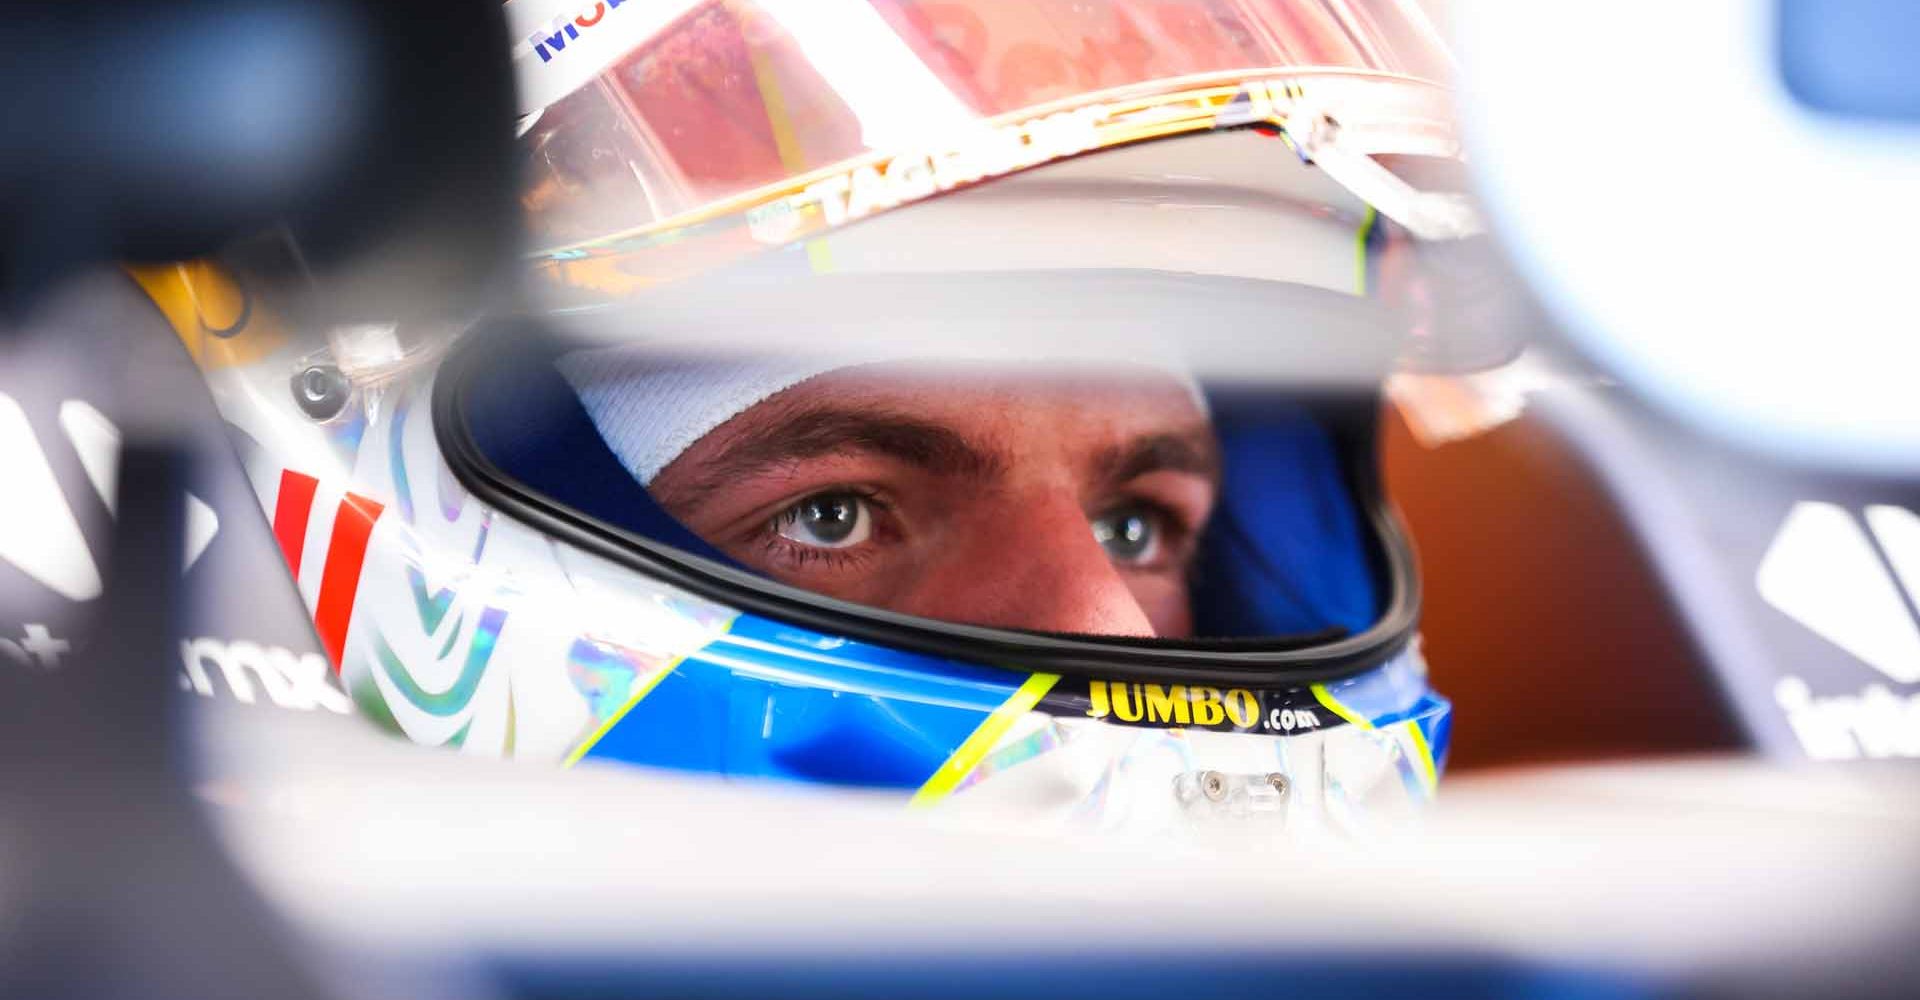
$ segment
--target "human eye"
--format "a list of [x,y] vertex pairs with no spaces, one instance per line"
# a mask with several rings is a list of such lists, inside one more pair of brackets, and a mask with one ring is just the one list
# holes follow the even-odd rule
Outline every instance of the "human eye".
[[872,537],[875,515],[873,498],[853,490],[839,489],[812,494],[794,503],[775,515],[769,528],[772,534],[793,544],[815,549],[848,549],[867,541]]
[[1123,566],[1147,568],[1155,565],[1162,560],[1167,545],[1168,515],[1150,504],[1132,503],[1111,510],[1092,519],[1091,525],[1094,536],[1115,563]]

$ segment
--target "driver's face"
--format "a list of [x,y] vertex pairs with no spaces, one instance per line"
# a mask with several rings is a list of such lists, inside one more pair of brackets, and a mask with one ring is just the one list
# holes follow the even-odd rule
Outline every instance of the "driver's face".
[[664,468],[648,486],[667,510],[732,558],[786,583],[855,602],[943,620],[1003,627],[1089,634],[1183,636],[1191,634],[1187,573],[1195,544],[1215,501],[1218,459],[1209,421],[1179,381],[1156,374],[1041,378],[960,367],[946,372],[878,365],[829,373],[789,389],[723,423]]

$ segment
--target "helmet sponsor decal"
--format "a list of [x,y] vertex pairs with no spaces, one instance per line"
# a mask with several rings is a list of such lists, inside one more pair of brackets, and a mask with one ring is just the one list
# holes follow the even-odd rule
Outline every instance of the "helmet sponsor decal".
[[596,0],[570,15],[562,15],[532,32],[525,41],[544,64],[566,51],[568,42],[578,39],[581,31],[594,28],[602,23],[609,13],[616,11],[628,0]]
[[1225,732],[1250,732],[1271,735],[1294,735],[1344,724],[1344,720],[1323,708],[1309,688],[1274,691],[1181,684],[1161,684],[1094,679],[1061,684],[1041,702],[1041,709],[1057,715],[1079,716],[1122,725],[1162,728],[1183,727]]

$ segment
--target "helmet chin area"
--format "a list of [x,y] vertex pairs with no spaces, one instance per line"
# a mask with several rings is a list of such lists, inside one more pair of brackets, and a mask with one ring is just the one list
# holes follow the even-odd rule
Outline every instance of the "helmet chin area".
[[[1416,657],[1410,653],[1356,682],[1277,693],[1139,682],[1061,681],[1036,710],[1017,720],[956,788],[948,803],[959,821],[1022,822],[1059,830],[1091,829],[1133,835],[1265,840],[1350,835],[1399,823],[1433,795],[1437,776],[1436,746],[1444,751],[1450,707],[1425,692],[1409,701],[1387,695],[1396,686],[1408,693],[1421,690]],[[1381,714],[1370,717],[1355,707],[1362,702]]]
[[742,614],[659,678],[640,681],[649,693],[622,706],[569,760],[671,767],[755,779],[780,779],[894,789],[913,807],[934,809],[955,819],[1042,830],[1260,839],[1350,835],[1395,824],[1432,796],[1449,734],[1450,705],[1427,689],[1418,655],[1410,649],[1381,667],[1347,680],[1280,690],[1096,679],[978,666],[838,639]]
[[981,820],[997,826],[1024,824],[1065,832],[1091,830],[1110,833],[1209,840],[1294,840],[1362,834],[1402,823],[1433,794],[1431,749],[1412,737],[1412,726],[1382,730],[1347,726],[1280,737],[1218,733],[1185,729],[1131,729],[1074,719],[1036,716],[1023,720],[946,805],[957,821]]

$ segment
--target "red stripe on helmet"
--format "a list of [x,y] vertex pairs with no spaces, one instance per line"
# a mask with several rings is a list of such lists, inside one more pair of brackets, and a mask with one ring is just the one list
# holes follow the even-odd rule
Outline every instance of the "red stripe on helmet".
[[317,486],[317,478],[285,469],[282,474],[272,524],[273,531],[292,574],[298,578],[309,520]]
[[340,503],[335,520],[314,615],[316,630],[337,675],[341,669],[345,639],[368,542],[374,526],[384,509],[383,505],[365,497],[349,493]]

